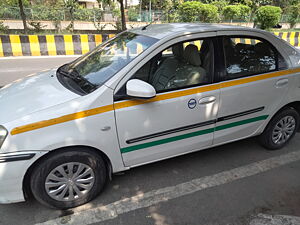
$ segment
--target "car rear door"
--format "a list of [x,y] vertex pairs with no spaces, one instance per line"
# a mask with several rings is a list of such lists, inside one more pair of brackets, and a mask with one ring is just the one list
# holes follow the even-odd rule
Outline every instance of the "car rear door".
[[254,36],[240,35],[225,35],[218,39],[222,42],[224,54],[224,70],[220,77],[220,85],[221,91],[220,100],[220,104],[214,139],[214,144],[216,145],[251,136],[257,133],[260,127],[269,116],[276,110],[283,100],[288,91],[291,80],[286,74],[280,71],[287,69],[287,64],[279,52],[270,42],[263,38]]

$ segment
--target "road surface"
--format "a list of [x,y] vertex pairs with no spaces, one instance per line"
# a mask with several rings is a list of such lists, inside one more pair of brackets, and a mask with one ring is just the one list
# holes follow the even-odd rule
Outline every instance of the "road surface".
[[0,87],[5,85],[13,81],[21,78],[27,75],[45,70],[59,66],[69,62],[77,58],[79,56],[61,56],[59,57],[14,57],[0,58]]

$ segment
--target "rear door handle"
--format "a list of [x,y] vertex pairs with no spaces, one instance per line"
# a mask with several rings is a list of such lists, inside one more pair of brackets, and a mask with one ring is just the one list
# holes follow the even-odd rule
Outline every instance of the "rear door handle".
[[212,103],[216,101],[216,97],[214,96],[208,96],[210,97],[205,97],[199,100],[199,103],[200,105]]
[[288,83],[288,79],[284,78],[286,79],[281,79],[276,82],[275,85],[276,88],[280,88],[286,86]]

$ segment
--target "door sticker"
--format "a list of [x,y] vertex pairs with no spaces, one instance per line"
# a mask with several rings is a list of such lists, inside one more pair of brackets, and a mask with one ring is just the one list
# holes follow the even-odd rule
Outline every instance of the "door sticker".
[[197,103],[198,102],[194,99],[190,99],[188,102],[188,106],[190,109],[194,109],[196,107]]

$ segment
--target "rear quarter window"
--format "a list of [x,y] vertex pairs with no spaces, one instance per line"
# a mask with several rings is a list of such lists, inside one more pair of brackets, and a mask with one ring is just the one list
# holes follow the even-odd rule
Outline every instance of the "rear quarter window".
[[223,42],[225,58],[226,65],[227,79],[233,79],[247,76],[254,75],[285,69],[287,68],[287,64],[284,59],[274,46],[267,41],[258,38],[252,37],[235,36],[233,37],[224,37]]

